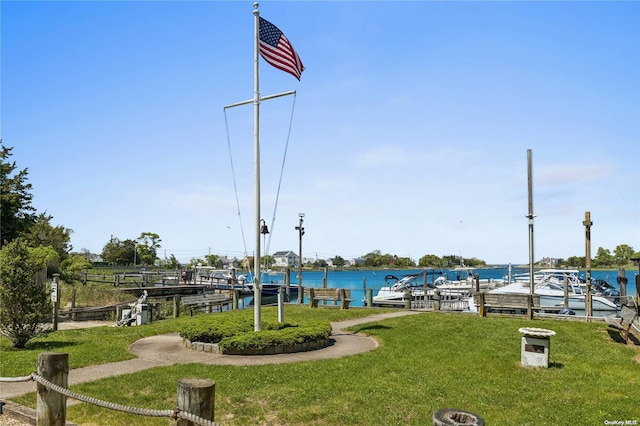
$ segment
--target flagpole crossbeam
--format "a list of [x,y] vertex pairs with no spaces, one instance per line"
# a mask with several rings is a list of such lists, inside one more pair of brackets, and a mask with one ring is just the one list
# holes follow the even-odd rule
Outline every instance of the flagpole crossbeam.
[[[260,102],[280,97],[291,95],[295,95],[297,91],[293,90],[291,91],[283,92],[271,95],[268,95],[260,98]],[[231,104],[224,106],[224,110],[235,107],[254,103],[254,99],[250,99],[248,100],[247,100]]]

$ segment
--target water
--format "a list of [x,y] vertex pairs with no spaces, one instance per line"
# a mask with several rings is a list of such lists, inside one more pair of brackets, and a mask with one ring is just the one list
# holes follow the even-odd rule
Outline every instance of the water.
[[[403,274],[422,273],[421,269],[413,270],[357,270],[327,271],[327,288],[342,288],[351,290],[352,306],[364,306],[365,294],[365,282],[367,289],[373,289],[374,296],[380,288],[385,286],[385,275],[394,275],[400,278]],[[302,283],[304,287],[323,287],[324,271],[303,271]],[[503,279],[508,273],[508,268],[495,268],[490,269],[477,269],[473,272],[479,275],[480,279],[492,278],[497,279]],[[617,288],[619,287],[616,281],[618,270],[598,270],[592,272],[592,279],[600,278],[605,280]],[[627,287],[627,295],[636,295],[635,279],[638,274],[638,270],[626,270],[625,274],[628,280]],[[291,285],[298,284],[297,276],[299,271],[291,270]],[[455,279],[458,272],[451,270],[443,270],[450,279]],[[512,273],[528,273],[528,268],[512,268]],[[432,276],[428,276],[427,282],[432,283]],[[582,270],[580,274],[583,278],[585,274]]]

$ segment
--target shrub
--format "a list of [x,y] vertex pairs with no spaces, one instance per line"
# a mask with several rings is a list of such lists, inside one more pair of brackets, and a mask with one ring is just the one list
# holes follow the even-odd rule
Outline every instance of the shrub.
[[0,249],[0,334],[9,338],[15,348],[24,348],[30,340],[50,330],[51,306],[49,294],[43,285],[38,283],[35,274],[44,267],[52,249],[47,248],[33,249],[20,237]]
[[291,346],[330,338],[332,330],[331,324],[326,321],[317,321],[306,323],[302,325],[291,323],[282,323],[262,321],[262,331],[255,333],[253,321],[249,319],[230,315],[224,316],[207,316],[207,320],[188,325],[180,333],[181,337],[193,342],[218,343],[222,351],[235,350],[243,351],[260,350],[271,347],[282,346]]

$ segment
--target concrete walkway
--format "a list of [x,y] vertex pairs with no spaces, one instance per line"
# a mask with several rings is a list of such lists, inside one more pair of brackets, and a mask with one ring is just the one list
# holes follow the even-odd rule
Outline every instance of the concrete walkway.
[[[331,343],[328,347],[313,351],[285,354],[249,356],[243,355],[228,355],[196,351],[185,348],[180,337],[177,333],[152,336],[136,341],[129,346],[129,351],[138,357],[134,359],[91,366],[70,370],[68,380],[69,385],[93,381],[108,377],[136,372],[155,367],[193,363],[244,366],[299,362],[339,358],[369,351],[378,347],[378,343],[374,338],[343,331],[350,326],[418,313],[414,311],[400,311],[383,314],[376,314],[361,318],[332,323]],[[0,382],[0,400],[6,399],[36,391],[36,381],[9,383]],[[66,325],[60,325],[59,329],[80,327],[80,322]],[[109,322],[100,325],[113,325]]]

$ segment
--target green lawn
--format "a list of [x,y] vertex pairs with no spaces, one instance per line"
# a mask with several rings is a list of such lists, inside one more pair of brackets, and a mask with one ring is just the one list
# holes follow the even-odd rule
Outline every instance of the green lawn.
[[[481,318],[474,315],[431,312],[356,326],[354,330],[375,336],[381,344],[377,350],[336,360],[247,367],[209,366],[190,364],[159,368],[74,386],[73,391],[116,403],[143,408],[168,409],[175,405],[177,380],[186,377],[210,378],[216,382],[216,421],[226,424],[348,425],[430,425],[432,413],[440,408],[456,408],[476,413],[491,425],[601,425],[608,421],[640,421],[640,346],[632,347],[612,340],[604,323],[593,323],[494,317]],[[140,327],[56,332],[36,342],[26,351],[12,351],[2,339],[2,376],[23,375],[34,370],[37,353],[47,351],[69,352],[71,367],[127,358],[126,347],[130,342],[147,335],[178,330],[183,323],[199,320],[195,317],[160,322]],[[522,326],[549,328],[558,334],[551,338],[550,369],[533,369],[520,367],[521,334],[517,330]],[[67,419],[82,425],[169,425],[171,421],[129,415],[84,404],[69,407]],[[286,306],[286,321],[324,318],[333,321],[372,313],[365,309],[336,310]],[[21,404],[35,406],[35,395],[31,394],[15,400]],[[276,316],[274,308],[264,308],[262,316]]]

